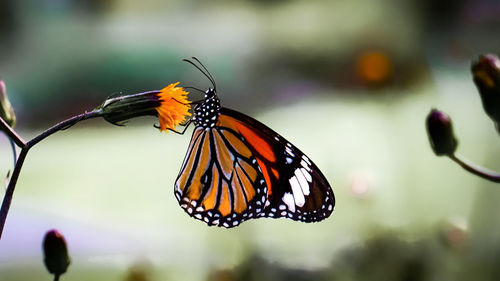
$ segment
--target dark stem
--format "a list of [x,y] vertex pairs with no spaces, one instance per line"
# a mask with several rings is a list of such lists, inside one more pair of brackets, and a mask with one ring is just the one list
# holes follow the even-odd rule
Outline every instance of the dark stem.
[[11,176],[5,193],[0,211],[0,239],[3,230],[9,209],[11,204],[16,183],[21,169],[28,151],[28,149],[25,145],[21,150],[20,154],[18,158],[13,172]]
[[60,274],[59,276],[59,274],[55,274],[54,277],[54,281],[59,281]]
[[462,156],[458,155],[451,155],[450,158],[457,163],[463,168],[468,171],[478,176],[496,183],[500,183],[500,174],[496,172],[489,170],[474,163],[466,159]]
[[9,137],[13,139],[16,144],[21,147],[21,151],[16,163],[5,193],[0,211],[0,238],[1,238],[6,220],[12,200],[16,184],[23,164],[29,149],[44,139],[56,132],[69,128],[80,121],[92,118],[100,117],[102,113],[101,110],[96,110],[84,113],[70,118],[57,124],[43,132],[28,142],[24,142],[11,127],[6,124],[4,120],[0,117],[1,128],[6,132]]

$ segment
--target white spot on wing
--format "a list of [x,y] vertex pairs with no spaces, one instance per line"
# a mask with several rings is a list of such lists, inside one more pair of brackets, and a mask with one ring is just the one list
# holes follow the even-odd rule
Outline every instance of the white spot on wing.
[[295,212],[295,203],[294,198],[292,194],[288,192],[287,192],[283,195],[282,200],[288,207],[288,208],[291,212]]
[[300,185],[302,189],[302,193],[306,196],[310,194],[309,184],[306,179],[305,177],[299,168],[298,167],[295,171],[295,177],[297,178]]
[[307,169],[301,168],[300,169],[307,180],[308,182],[312,182],[312,178],[308,171],[305,170]]
[[304,206],[305,202],[305,198],[301,187],[299,182],[296,176],[294,176],[289,180],[293,193],[293,197],[295,201],[295,204],[300,207]]
[[303,155],[302,157],[309,165],[313,164],[311,162],[306,155]]

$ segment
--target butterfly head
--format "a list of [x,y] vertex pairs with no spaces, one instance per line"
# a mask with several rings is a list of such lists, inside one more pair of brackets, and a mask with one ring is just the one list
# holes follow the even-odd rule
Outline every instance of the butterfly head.
[[203,102],[196,107],[194,111],[194,115],[192,119],[196,127],[202,127],[207,129],[215,127],[221,106],[220,105],[220,101],[216,94],[214,89],[209,88],[205,93],[205,98]]

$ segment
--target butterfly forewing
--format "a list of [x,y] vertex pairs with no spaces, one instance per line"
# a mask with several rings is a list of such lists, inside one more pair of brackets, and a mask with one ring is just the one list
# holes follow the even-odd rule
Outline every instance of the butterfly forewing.
[[268,191],[267,198],[264,210],[257,215],[261,217],[270,217],[274,218],[285,217],[306,222],[313,222],[323,220],[332,213],[335,203],[333,192],[325,177],[313,162],[297,148],[274,131],[255,119],[233,110],[222,108],[218,121],[218,126],[229,127],[241,135],[252,151],[256,159],[265,180]]

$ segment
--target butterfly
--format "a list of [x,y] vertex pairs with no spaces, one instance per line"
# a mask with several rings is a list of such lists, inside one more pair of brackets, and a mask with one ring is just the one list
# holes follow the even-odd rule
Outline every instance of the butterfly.
[[190,60],[184,60],[194,66],[209,79],[213,87],[206,90],[204,99],[195,103],[193,115],[184,125],[185,129],[193,122],[195,127],[183,162],[174,187],[175,195],[180,205],[189,215],[210,225],[228,228],[234,227],[247,220],[264,217],[273,218],[283,217],[302,222],[317,222],[329,217],[335,206],[334,194],[326,178],[312,161],[296,147],[270,128],[253,118],[232,109],[221,107],[216,91],[215,80],[198,58],[192,57],[201,67]]

